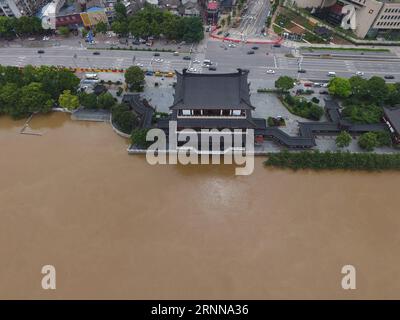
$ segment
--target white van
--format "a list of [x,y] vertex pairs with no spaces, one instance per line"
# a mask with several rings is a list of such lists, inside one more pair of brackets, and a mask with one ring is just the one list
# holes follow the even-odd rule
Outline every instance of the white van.
[[335,77],[336,76],[336,72],[328,72],[327,76],[331,77]]
[[91,80],[98,80],[98,75],[95,73],[86,73],[85,76],[86,79]]

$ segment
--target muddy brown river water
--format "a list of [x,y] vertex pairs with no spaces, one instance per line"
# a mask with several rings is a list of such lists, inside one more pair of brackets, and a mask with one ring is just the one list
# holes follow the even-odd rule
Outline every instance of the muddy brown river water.
[[[40,136],[21,135],[19,131],[24,122],[0,117],[0,298],[62,298],[197,299],[342,298],[400,298],[400,221],[399,198],[400,172],[374,173],[293,171],[268,169],[262,166],[262,158],[257,158],[255,172],[249,176],[234,176],[234,167],[225,165],[184,166],[180,165],[149,166],[143,156],[129,156],[126,151],[128,142],[114,133],[108,124],[70,121],[68,115],[56,113],[48,116],[33,117],[31,128],[44,134]],[[44,291],[41,287],[41,267],[47,264],[54,265],[57,271],[57,289]],[[347,264],[355,265],[357,273],[357,290],[341,289],[341,267]]]

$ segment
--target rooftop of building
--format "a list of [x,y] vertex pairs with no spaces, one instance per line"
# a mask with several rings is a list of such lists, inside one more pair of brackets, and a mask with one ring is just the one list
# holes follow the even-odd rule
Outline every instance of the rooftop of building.
[[391,124],[394,130],[399,133],[400,131],[400,108],[384,108],[384,112],[385,116],[387,119]]
[[175,88],[174,103],[171,110],[186,109],[247,109],[251,110],[255,108],[251,105],[250,98],[248,78],[248,70],[239,69],[234,73],[208,74],[188,73],[185,68],[181,74],[176,70],[177,80]]

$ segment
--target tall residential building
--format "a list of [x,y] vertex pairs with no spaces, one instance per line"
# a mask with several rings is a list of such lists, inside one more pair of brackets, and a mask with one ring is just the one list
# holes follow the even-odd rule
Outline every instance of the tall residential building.
[[319,17],[327,20],[333,24],[337,23],[345,29],[352,29],[358,37],[363,38],[368,35],[375,35],[381,31],[393,29],[400,29],[400,0],[293,0],[286,3],[293,2],[298,7],[312,9],[313,14]]
[[26,15],[30,16],[35,14],[45,5],[52,0],[0,0],[0,15],[4,16],[15,17],[20,17]]

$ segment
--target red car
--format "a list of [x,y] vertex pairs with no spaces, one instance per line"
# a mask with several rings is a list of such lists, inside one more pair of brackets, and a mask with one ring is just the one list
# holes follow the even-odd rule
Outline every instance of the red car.
[[304,87],[312,87],[312,83],[304,83]]

